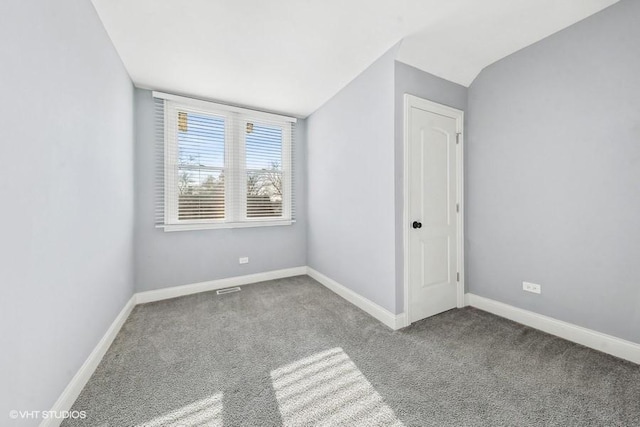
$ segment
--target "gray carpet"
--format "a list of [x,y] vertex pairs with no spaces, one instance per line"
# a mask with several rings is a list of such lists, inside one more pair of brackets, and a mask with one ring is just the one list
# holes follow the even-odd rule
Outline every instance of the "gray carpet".
[[640,367],[472,308],[450,311],[394,332],[305,275],[242,287],[242,292],[223,295],[209,292],[137,306],[72,408],[86,411],[87,419],[65,421],[64,426],[188,426],[197,425],[220,426],[333,425],[448,426],[640,426]]

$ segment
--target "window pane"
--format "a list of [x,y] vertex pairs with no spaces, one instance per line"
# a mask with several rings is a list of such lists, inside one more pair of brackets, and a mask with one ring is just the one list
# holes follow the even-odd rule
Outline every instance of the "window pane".
[[224,174],[223,170],[207,170],[190,167],[184,168],[179,166],[178,175],[179,198],[178,209],[178,220],[185,220],[210,219],[225,219],[225,193]]
[[278,168],[282,165],[282,128],[277,126],[269,126],[250,123],[247,123],[245,140],[246,144],[246,166],[247,170],[258,170]]
[[225,117],[180,111],[177,118],[178,136],[178,220],[225,219],[225,194],[224,175],[223,171],[225,154]]
[[224,168],[225,148],[224,144],[225,134],[225,121],[223,117],[185,112],[178,112],[178,161],[180,166],[198,166]]
[[247,174],[247,218],[272,217],[282,217],[282,171],[279,169],[272,169],[263,171],[249,171]]
[[282,211],[282,128],[278,126],[270,126],[252,123],[247,123],[245,140],[246,146],[247,194],[247,210],[246,214],[248,218],[271,217],[282,217]]

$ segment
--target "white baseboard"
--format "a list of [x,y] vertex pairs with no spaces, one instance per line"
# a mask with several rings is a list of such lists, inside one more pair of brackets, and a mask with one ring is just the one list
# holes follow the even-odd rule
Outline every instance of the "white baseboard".
[[[97,367],[136,304],[140,304],[234,286],[238,286],[270,280],[307,274],[329,289],[394,330],[407,326],[405,313],[396,315],[312,268],[305,266],[216,280],[138,293],[134,294],[118,315],[102,338],[50,410],[60,412],[69,410]],[[522,324],[632,362],[640,364],[640,344],[635,343],[618,338],[522,309],[469,293],[464,295],[466,304]],[[58,427],[63,420],[52,419],[44,419],[39,427]]]
[[[133,309],[135,305],[173,298],[197,293],[277,279],[307,274],[326,287],[375,318],[392,329],[396,330],[406,326],[406,317],[404,313],[396,315],[313,269],[305,266],[203,282],[149,291],[134,294],[118,315],[102,338],[53,406],[51,411],[69,411],[82,390],[90,378]],[[60,425],[62,420],[48,418],[42,421],[39,427],[55,427]]]
[[314,279],[332,291],[346,300],[369,314],[390,328],[396,330],[404,327],[406,322],[404,313],[396,315],[364,297],[351,290],[332,279],[308,266],[307,274]]
[[[307,266],[272,271],[205,282],[150,291],[137,293],[133,295],[118,315],[102,338],[76,374],[72,379],[51,409],[53,411],[69,411],[82,390],[90,378],[133,309],[135,305],[193,294],[195,293],[260,282],[270,280],[307,274]],[[58,427],[63,420],[49,418],[42,421],[39,427]]]
[[628,341],[569,323],[479,296],[467,292],[465,296],[465,304],[494,314],[562,338],[602,352],[639,364],[640,364],[640,344]]
[[397,330],[406,327],[408,327],[410,324],[407,317],[405,312],[395,315],[395,325],[396,326],[391,329]]
[[197,293],[250,284],[265,281],[307,274],[307,266],[298,267],[271,271],[266,272],[209,281],[148,291],[140,292],[135,295],[136,299],[136,304],[141,304],[173,298]]
[[[135,294],[129,300],[113,322],[102,338],[64,390],[51,409],[56,412],[69,411],[82,390],[92,375],[128,317],[135,306]],[[59,426],[64,419],[47,418],[41,422],[40,427],[50,427]]]

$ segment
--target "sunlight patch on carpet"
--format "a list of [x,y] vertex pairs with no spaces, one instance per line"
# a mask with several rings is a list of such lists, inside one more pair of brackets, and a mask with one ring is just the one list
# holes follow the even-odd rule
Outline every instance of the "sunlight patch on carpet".
[[334,348],[300,360],[272,371],[271,376],[283,423],[287,427],[310,425],[326,425],[403,426],[389,406],[385,404],[382,398],[344,351],[340,348]]
[[161,427],[159,426],[176,427],[198,426],[205,425],[211,427],[222,427],[223,423],[222,413],[223,407],[223,393],[217,393],[213,395],[195,402],[156,418],[150,421],[140,424],[135,427]]

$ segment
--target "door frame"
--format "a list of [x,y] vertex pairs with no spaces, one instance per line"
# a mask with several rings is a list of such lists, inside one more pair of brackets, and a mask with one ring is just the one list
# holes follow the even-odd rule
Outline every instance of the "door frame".
[[404,96],[403,161],[403,253],[404,269],[403,273],[404,295],[404,326],[410,326],[410,305],[411,289],[409,281],[410,273],[409,245],[410,231],[409,226],[412,221],[409,217],[410,199],[410,175],[409,171],[410,129],[410,108],[415,107],[437,114],[456,119],[456,131],[459,135],[456,150],[457,202],[459,206],[459,212],[457,216],[457,260],[460,277],[456,287],[457,295],[457,308],[464,307],[465,276],[464,271],[464,136],[464,111],[405,93]]

